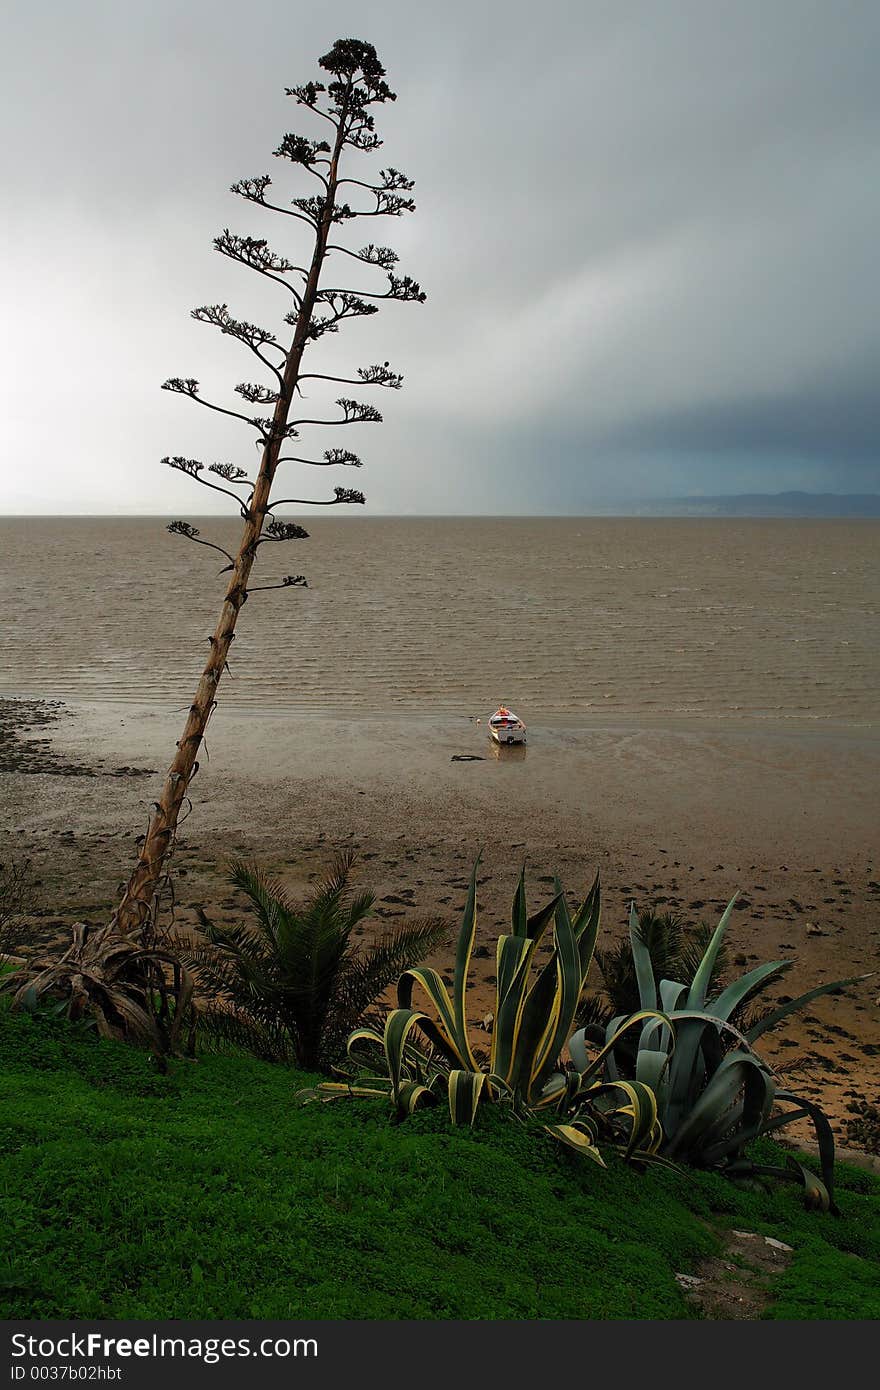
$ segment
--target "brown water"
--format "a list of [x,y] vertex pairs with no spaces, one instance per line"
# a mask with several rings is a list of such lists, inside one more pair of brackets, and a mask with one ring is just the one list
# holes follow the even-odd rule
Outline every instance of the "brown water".
[[[431,711],[483,716],[503,699],[528,721],[639,719],[814,721],[864,727],[875,723],[880,692],[877,613],[880,608],[880,522],[716,519],[307,519],[310,541],[264,547],[253,583],[267,583],[288,572],[306,571],[311,587],[252,595],[242,614],[221,699],[225,706],[277,710]],[[222,594],[218,555],[166,533],[161,519],[0,519],[0,694],[177,705],[188,703]],[[200,522],[203,536],[232,546],[238,527],[224,520]]]

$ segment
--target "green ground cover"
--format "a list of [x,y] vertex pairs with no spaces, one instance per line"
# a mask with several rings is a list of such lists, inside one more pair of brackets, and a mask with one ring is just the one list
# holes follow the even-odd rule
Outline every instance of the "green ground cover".
[[[731,1226],[771,1234],[795,1247],[792,1263],[776,1282],[771,1317],[880,1318],[880,1181],[859,1170],[838,1170],[840,1219],[806,1212],[794,1186],[743,1192],[715,1175],[651,1170],[642,1175],[611,1159],[606,1172],[487,1110],[474,1131],[450,1129],[446,1108],[418,1114],[394,1128],[382,1102],[298,1107],[293,1093],[310,1079],[246,1056],[217,1056],[176,1064],[163,1077],[144,1054],[39,1017],[0,1015],[0,1315],[7,1317],[146,1318],[681,1318],[694,1315],[673,1278],[719,1246],[716,1231]],[[763,1144],[765,1157],[780,1161],[773,1145]]]

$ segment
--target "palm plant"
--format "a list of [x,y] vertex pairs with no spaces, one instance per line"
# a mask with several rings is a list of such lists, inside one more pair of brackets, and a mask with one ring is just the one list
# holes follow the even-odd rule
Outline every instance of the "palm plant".
[[[513,901],[511,933],[497,939],[496,999],[490,1055],[484,1067],[476,1057],[470,1036],[467,1001],[469,968],[477,924],[475,864],[459,933],[451,996],[438,972],[426,968],[405,970],[398,983],[398,1007],[388,1014],[383,1029],[369,1026],[356,1030],[348,1040],[349,1067],[339,1069],[344,1078],[301,1093],[301,1100],[332,1100],[362,1096],[387,1096],[399,1120],[420,1106],[447,1100],[453,1124],[473,1124],[480,1106],[496,1102],[525,1122],[537,1120],[560,1141],[602,1164],[598,1143],[601,1137],[622,1148],[628,1157],[644,1160],[654,1155],[661,1138],[653,1092],[637,1080],[601,1079],[603,1062],[620,1038],[616,1034],[579,1075],[561,1061],[592,959],[600,920],[599,876],[576,914],[570,913],[557,880],[555,896],[536,915],[528,915],[523,873]],[[552,926],[552,956],[540,967],[535,955]],[[425,995],[433,1013],[411,1007],[416,988]],[[623,1024],[623,1032],[639,1024],[650,1015],[640,1012]]]
[[[605,1077],[609,1082],[627,1078],[640,1081],[655,1091],[664,1137],[662,1152],[669,1158],[703,1168],[720,1168],[733,1177],[762,1172],[793,1178],[804,1185],[808,1205],[834,1210],[833,1191],[834,1138],[828,1121],[819,1107],[785,1088],[752,1046],[762,1034],[818,996],[838,991],[856,980],[841,980],[820,986],[744,1022],[741,1017],[744,1007],[791,966],[790,960],[762,964],[711,996],[725,932],[738,895],[728,905],[688,983],[657,977],[634,904],[630,916],[630,948],[641,1014],[613,1017],[606,1026]],[[786,1168],[758,1167],[744,1153],[749,1143],[799,1118],[811,1119],[818,1139],[823,1181],[792,1159]],[[583,1028],[571,1038],[570,1051],[576,1068],[583,1073],[591,1066],[585,1043],[593,1034]],[[637,1017],[644,1017],[635,1051],[617,1042],[622,1030]]]
[[373,915],[374,897],[368,893],[353,893],[349,882],[355,855],[348,851],[337,857],[328,875],[305,904],[295,905],[281,884],[253,865],[235,861],[231,867],[230,882],[249,899],[252,920],[232,927],[207,926],[207,944],[189,953],[188,962],[196,975],[198,1027],[210,1037],[231,1042],[270,1060],[295,1064],[306,1070],[327,1070],[343,1051],[346,1037],[405,968],[423,959],[447,939],[446,926],[433,920],[418,920],[387,933],[368,946],[352,940],[359,925]]

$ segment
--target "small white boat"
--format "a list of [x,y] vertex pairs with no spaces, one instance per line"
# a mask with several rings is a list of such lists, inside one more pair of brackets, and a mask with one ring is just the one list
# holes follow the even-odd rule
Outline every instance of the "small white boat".
[[511,711],[503,705],[489,718],[488,724],[490,736],[497,743],[501,745],[510,744],[526,744],[526,725]]

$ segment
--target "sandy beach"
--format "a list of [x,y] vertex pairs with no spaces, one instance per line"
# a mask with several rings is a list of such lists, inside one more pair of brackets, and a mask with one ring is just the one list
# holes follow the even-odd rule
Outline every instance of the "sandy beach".
[[[525,862],[535,905],[558,873],[572,897],[584,891],[598,867],[603,882],[603,932],[608,940],[624,933],[629,899],[676,909],[689,921],[714,921],[737,890],[742,896],[729,933],[736,965],[744,969],[767,959],[796,959],[783,987],[790,995],[825,981],[875,970],[880,952],[880,881],[876,835],[880,742],[863,732],[707,727],[613,723],[532,728],[526,753],[499,757],[473,718],[333,717],[224,712],[215,715],[173,864],[176,923],[197,926],[200,911],[219,922],[237,917],[241,907],[224,882],[225,863],[234,856],[254,857],[296,891],[308,889],[343,845],[357,850],[359,883],[377,893],[377,930],[407,915],[442,916],[454,931],[474,857],[480,851],[480,936],[474,962],[475,1014],[491,1006],[495,937],[505,926],[520,864]],[[37,909],[17,945],[26,952],[50,938],[64,940],[72,920],[102,921],[127,873],[183,717],[148,706],[0,701],[0,780],[6,813],[0,841],[0,861],[29,859],[36,881]],[[796,1066],[796,1089],[821,1100],[841,1131],[848,1101],[880,1095],[880,982],[874,977],[841,996],[821,999],[767,1040],[766,1051],[777,1066]],[[442,953],[433,962],[446,971],[452,956]]]

